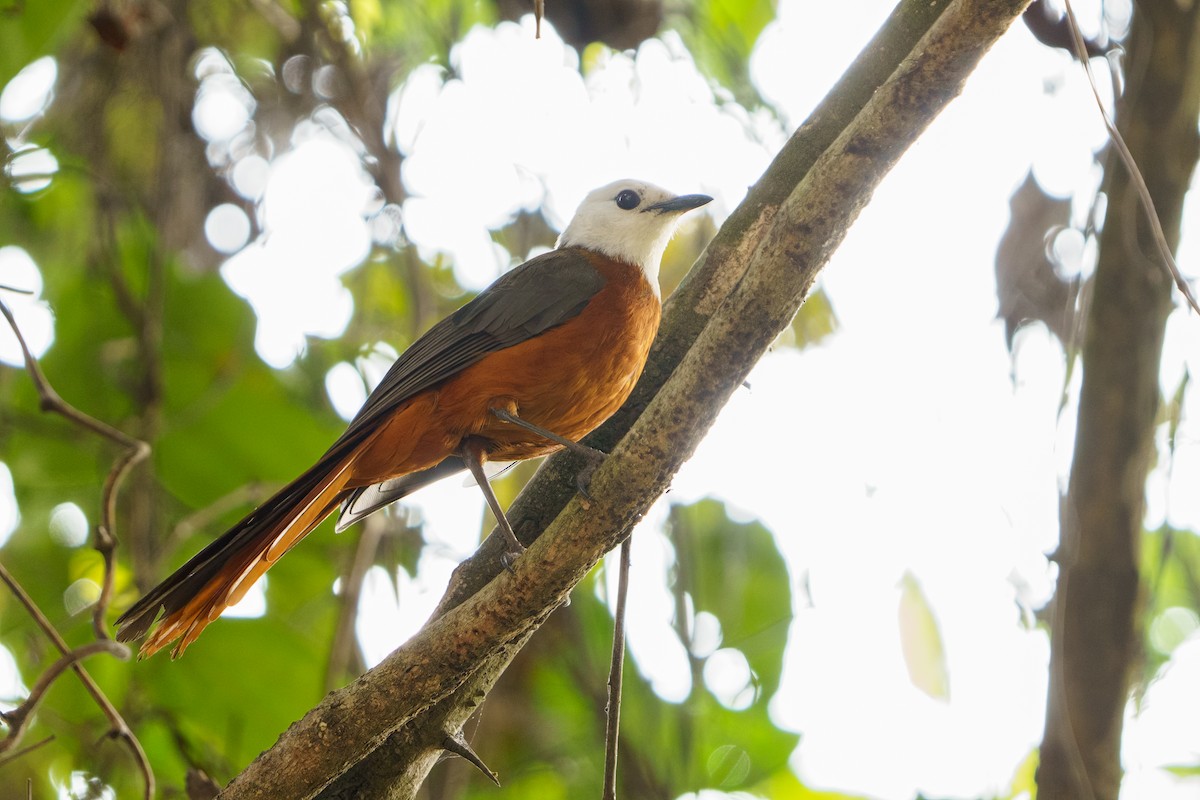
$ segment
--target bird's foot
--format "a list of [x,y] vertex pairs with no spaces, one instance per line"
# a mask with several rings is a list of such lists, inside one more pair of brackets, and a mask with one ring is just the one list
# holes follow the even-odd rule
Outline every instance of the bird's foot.
[[501,563],[506,570],[511,573],[514,571],[514,565],[517,559],[525,552],[526,548],[517,538],[511,528],[507,523],[500,526],[505,542],[506,549],[501,553],[500,558]]

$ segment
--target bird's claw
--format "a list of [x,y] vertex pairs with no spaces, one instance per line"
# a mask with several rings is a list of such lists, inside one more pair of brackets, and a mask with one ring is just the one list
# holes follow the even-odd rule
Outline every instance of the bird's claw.
[[593,499],[589,489],[591,479],[597,467],[596,463],[588,463],[577,475],[575,481],[577,490],[583,501],[584,501],[585,508]]
[[516,560],[525,552],[526,548],[516,537],[515,534],[504,530],[507,548],[500,554],[500,560],[502,565],[507,572],[513,573]]
[[607,457],[606,453],[596,450],[584,454],[587,459],[585,464],[576,475],[575,482],[577,490],[581,498],[581,502],[584,508],[589,508],[593,498],[589,490],[591,480],[597,469],[603,464]]

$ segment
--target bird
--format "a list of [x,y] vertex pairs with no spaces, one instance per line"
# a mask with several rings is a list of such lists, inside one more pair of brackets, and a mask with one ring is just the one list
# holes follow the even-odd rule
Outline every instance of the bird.
[[466,468],[480,487],[507,544],[506,564],[524,552],[489,484],[485,465],[534,458],[568,447],[589,457],[591,467],[604,455],[578,442],[624,404],[641,374],[661,318],[661,298],[658,276],[662,255],[683,214],[713,200],[705,194],[676,195],[650,183],[627,178],[587,193],[554,248],[506,272],[477,296],[416,339],[397,359],[342,434],[316,462],[128,608],[116,621],[118,641],[143,640],[139,656],[147,657],[175,642],[171,657],[179,657],[225,609],[237,603],[269,568],[338,508],[337,531],[436,480]]

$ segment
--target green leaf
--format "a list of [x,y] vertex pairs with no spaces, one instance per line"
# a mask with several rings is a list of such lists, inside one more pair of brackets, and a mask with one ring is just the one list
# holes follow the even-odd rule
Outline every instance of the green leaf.
[[92,4],[78,0],[28,0],[24,2],[8,2],[0,10],[0,86],[4,86],[24,66],[42,56],[53,53],[63,41],[74,34],[79,26],[85,25],[84,17]]
[[839,323],[831,302],[826,292],[819,288],[812,292],[801,307],[788,328],[776,339],[776,345],[801,349],[820,342],[837,330]]
[[950,694],[950,686],[944,646],[938,625],[928,601],[918,581],[911,571],[906,571],[901,581],[901,596],[899,606],[899,620],[902,651],[910,679],[915,687],[934,699],[948,701]]
[[1141,565],[1142,581],[1147,588],[1147,600],[1143,618],[1148,622],[1143,626],[1145,642],[1141,679],[1137,682],[1137,697],[1168,662],[1175,648],[1194,627],[1195,620],[1200,617],[1200,536],[1190,531],[1174,529],[1165,524],[1159,529],[1142,533]]
[[771,0],[699,0],[689,7],[685,17],[670,20],[678,28],[701,70],[732,92],[738,102],[749,109],[762,103],[749,75],[749,57],[764,27],[776,17],[775,6]]
[[491,23],[495,18],[494,7],[488,3],[481,3],[474,0],[432,0],[420,3],[412,3],[405,0],[382,0],[382,19],[376,24],[369,13],[366,18],[371,36],[370,46],[373,51],[404,53],[409,63],[416,64],[432,59],[444,64],[448,62],[451,47],[462,38],[473,25]]
[[1190,765],[1175,765],[1163,767],[1167,772],[1181,778],[1191,778],[1200,777],[1200,764],[1194,764]]
[[1021,798],[1031,798],[1036,797],[1037,788],[1036,777],[1037,769],[1040,762],[1040,751],[1034,747],[1017,767],[1008,791],[1007,798],[1014,800]]
[[782,659],[791,620],[791,585],[786,565],[771,533],[758,522],[736,523],[730,519],[723,504],[713,500],[704,500],[691,506],[673,505],[669,524],[671,539],[676,544],[678,562],[676,579],[691,596],[695,610],[709,612],[719,619],[723,635],[722,646],[737,648],[745,655],[757,679],[762,701],[768,699],[778,687],[782,672]]
[[867,800],[862,796],[830,791],[815,790],[804,785],[790,769],[782,769],[750,789],[754,796],[768,798],[772,800]]

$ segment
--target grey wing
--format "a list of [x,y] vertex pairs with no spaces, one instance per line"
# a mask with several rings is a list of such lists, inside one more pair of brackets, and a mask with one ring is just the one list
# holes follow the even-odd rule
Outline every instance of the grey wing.
[[[538,256],[504,275],[473,300],[429,330],[400,355],[331,450],[360,439],[405,400],[453,376],[490,353],[510,347],[576,317],[606,282],[577,248],[564,248]],[[356,490],[342,505],[337,525],[339,531],[379,509],[429,483],[464,468],[460,460],[451,458],[428,470]]]
[[490,353],[513,346],[577,316],[605,283],[605,279],[577,248],[562,248],[533,258],[503,276],[456,312],[435,325],[400,355],[352,421],[342,438],[355,438],[364,429],[373,429],[376,422],[415,394],[451,377]]

